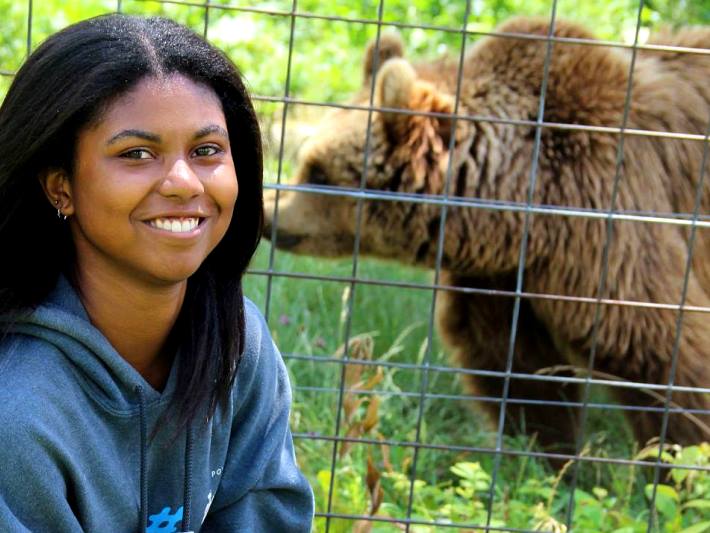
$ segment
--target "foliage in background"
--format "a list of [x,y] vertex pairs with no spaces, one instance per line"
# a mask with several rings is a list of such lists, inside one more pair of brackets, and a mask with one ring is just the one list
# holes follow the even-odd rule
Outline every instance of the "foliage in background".
[[[347,21],[313,18],[296,18],[294,31],[290,94],[311,101],[332,101],[341,99],[360,83],[360,61],[363,47],[376,35],[377,25],[356,22],[365,19],[377,22],[379,1],[375,0],[344,2],[324,2],[317,0],[300,0],[296,12],[337,18],[342,17]],[[290,42],[292,2],[287,0],[258,1],[212,0],[211,5],[249,7],[274,14],[210,8],[208,36],[225,49],[242,69],[256,94],[278,96],[284,95]],[[402,29],[410,55],[430,58],[445,53],[458,53],[462,38],[455,31],[462,28],[466,2],[459,0],[384,0],[382,22],[398,24],[420,24],[452,30]],[[602,38],[627,41],[633,35],[639,0],[607,0],[595,2],[580,2],[576,0],[557,0],[557,16],[580,21],[591,27]],[[118,0],[43,0],[33,4],[32,47],[54,32],[72,22],[117,9]],[[1,27],[0,32],[0,70],[15,71],[27,53],[27,0],[0,0]],[[469,31],[489,31],[502,20],[517,14],[551,16],[551,0],[472,0],[468,27]],[[710,22],[710,0],[646,0],[641,23],[646,27],[656,27],[661,24],[701,24]],[[122,10],[129,13],[165,15],[180,21],[200,32],[204,31],[204,8],[197,5],[164,4],[153,0],[122,0]],[[392,29],[385,24],[383,31]]]

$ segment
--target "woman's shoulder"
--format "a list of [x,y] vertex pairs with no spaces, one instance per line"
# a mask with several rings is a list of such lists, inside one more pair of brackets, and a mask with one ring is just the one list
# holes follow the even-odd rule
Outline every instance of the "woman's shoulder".
[[18,334],[8,334],[0,342],[0,381],[3,385],[0,389],[0,431],[6,431],[1,427],[8,421],[14,421],[13,427],[26,426],[29,421],[54,416],[54,408],[61,399],[64,403],[72,388],[72,374],[64,356],[58,348],[37,338]]
[[260,358],[265,355],[279,354],[272,339],[269,327],[263,314],[256,304],[251,300],[244,297],[245,321],[244,356]]
[[284,364],[280,353],[273,340],[267,323],[262,313],[256,304],[247,298],[244,298],[245,316],[245,327],[244,346],[237,374],[237,387],[241,387],[243,392],[254,387],[263,387],[280,379],[285,371]]
[[0,341],[0,378],[4,386],[0,390],[4,390],[16,380],[22,381],[27,380],[34,382],[41,381],[43,377],[49,377],[50,373],[57,370],[53,367],[62,366],[63,357],[60,350],[52,344],[35,337],[18,333],[8,333]]
[[246,335],[258,335],[266,333],[268,334],[268,327],[263,314],[257,305],[252,300],[247,297],[243,297],[244,305],[246,328]]
[[64,356],[56,348],[35,338],[13,334],[5,337],[0,343],[0,441],[0,491],[8,502],[17,501],[18,497],[38,498],[52,490],[62,491],[64,480],[62,475],[73,450],[70,439],[84,438],[84,433],[77,429],[75,413],[81,408],[75,397],[67,374],[72,371],[57,364]]

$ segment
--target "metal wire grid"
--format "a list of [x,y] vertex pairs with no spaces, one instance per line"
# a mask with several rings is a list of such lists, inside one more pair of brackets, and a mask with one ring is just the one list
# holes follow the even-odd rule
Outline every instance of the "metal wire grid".
[[[710,125],[705,135],[637,130],[627,127],[635,59],[639,49],[709,55],[710,49],[640,44],[638,36],[644,0],[639,0],[634,44],[553,36],[558,1],[552,0],[550,12],[550,30],[546,37],[495,32],[472,31],[468,26],[471,3],[467,1],[462,28],[383,21],[384,0],[379,0],[376,19],[341,17],[298,11],[297,0],[293,0],[289,11],[198,1],[168,0],[133,0],[138,2],[172,4],[204,8],[203,34],[208,37],[211,10],[230,10],[290,18],[289,47],[286,78],[283,96],[253,95],[256,101],[283,103],[277,182],[264,187],[276,190],[276,219],[280,191],[288,190],[348,197],[357,199],[357,226],[351,276],[327,276],[274,270],[275,248],[271,249],[267,269],[252,269],[249,273],[267,278],[266,314],[268,319],[273,278],[279,277],[347,283],[349,287],[348,310],[344,339],[345,352],[342,357],[324,357],[285,352],[285,358],[341,365],[340,381],[332,386],[317,387],[309,386],[296,387],[296,392],[336,393],[338,397],[334,435],[315,435],[305,432],[293,434],[296,439],[313,439],[332,443],[331,474],[327,509],[317,511],[317,516],[324,518],[327,532],[333,519],[360,520],[405,525],[407,531],[414,525],[519,532],[530,530],[491,526],[494,491],[502,457],[542,457],[574,461],[571,495],[577,483],[579,466],[584,463],[601,463],[654,468],[652,508],[662,471],[672,467],[661,461],[660,451],[655,461],[632,460],[589,456],[581,454],[587,414],[591,409],[656,412],[664,413],[659,450],[665,441],[668,414],[675,413],[701,414],[707,411],[681,409],[672,405],[672,392],[710,393],[710,386],[702,388],[675,386],[674,379],[684,314],[688,312],[710,313],[710,307],[692,306],[685,303],[693,249],[698,228],[710,229],[710,214],[699,213],[708,156]],[[296,104],[368,111],[367,147],[369,147],[373,112],[383,108],[374,108],[374,78],[368,106],[346,105],[302,100],[289,96],[296,20],[308,18],[376,26],[376,51],[382,27],[433,30],[458,34],[461,41],[454,113],[416,113],[452,119],[535,127],[533,164],[530,170],[527,200],[524,204],[448,196],[452,165],[447,170],[444,194],[440,196],[416,195],[367,190],[365,184],[369,162],[367,149],[363,161],[364,169],[359,187],[350,189],[303,185],[295,186],[281,183],[288,107]],[[593,369],[601,306],[613,305],[677,311],[676,338],[672,356],[672,371],[667,385],[596,379],[589,371],[584,378],[519,373],[513,371],[513,359],[520,305],[523,299],[552,299],[596,305],[592,346],[587,369]],[[489,34],[503,38],[543,40],[547,43],[543,81],[536,121],[483,116],[458,115],[458,106],[467,37]],[[632,56],[623,120],[619,128],[550,123],[543,120],[552,43],[566,43],[631,49]],[[404,201],[437,205],[441,213],[437,243],[437,258],[433,283],[413,283],[362,278],[358,275],[361,216],[364,200]],[[689,226],[691,230],[682,296],[679,303],[617,300],[602,297],[608,270],[608,251],[613,235],[613,222],[617,220]],[[524,232],[520,247],[515,291],[454,287],[439,282],[447,211],[451,206],[524,213],[525,219]],[[525,292],[523,285],[530,217],[537,214],[605,219],[607,226],[603,265],[596,298]],[[617,161],[610,208],[605,211],[535,204],[533,200],[542,132],[545,128],[618,133]],[[638,135],[704,142],[704,151],[693,213],[665,213],[615,209],[625,137]],[[441,290],[514,298],[514,310],[505,372],[437,366],[431,363],[434,326],[435,294]],[[346,349],[351,336],[354,294],[358,285],[375,285],[429,290],[432,294],[427,332],[427,350],[422,364],[352,359]],[[442,523],[411,518],[418,453],[422,449],[446,452],[455,451],[494,455],[495,459],[488,499],[486,524]],[[344,443],[355,443],[372,446],[387,445],[414,449],[407,515],[401,518],[336,513],[331,510],[338,447]],[[575,455],[503,448],[502,439],[506,404],[538,405],[551,403],[543,400],[508,398],[509,385],[512,379],[579,384],[584,386],[583,402],[555,402],[555,405],[582,408],[582,426]],[[477,401],[501,404],[495,448],[421,443],[421,429],[424,402],[432,399]],[[355,438],[340,435],[344,393],[373,394],[420,398],[414,441]],[[368,365],[422,371],[420,392],[354,390],[345,387],[345,365]],[[432,372],[504,378],[504,391],[501,397],[484,397],[465,394],[435,394],[428,391],[428,376]],[[662,407],[599,403],[589,401],[589,389],[593,385],[665,392],[665,401]],[[28,0],[27,53],[32,49],[33,0]],[[571,529],[575,500],[570,496],[565,525]],[[649,513],[647,532],[654,531],[654,513]],[[709,470],[691,465],[672,466],[692,470]],[[0,69],[0,76],[12,77],[14,72]],[[121,12],[124,1],[116,0],[116,11]]]

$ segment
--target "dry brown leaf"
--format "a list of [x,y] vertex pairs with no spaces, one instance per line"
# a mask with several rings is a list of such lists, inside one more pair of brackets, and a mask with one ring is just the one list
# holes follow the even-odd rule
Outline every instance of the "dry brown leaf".
[[379,483],[381,475],[379,471],[374,464],[371,454],[367,456],[367,473],[366,480],[369,492],[372,492],[375,486]]
[[[381,444],[382,460],[384,468],[389,472],[393,472],[393,467],[390,460],[390,450],[389,446],[385,444]],[[377,432],[377,437],[380,441],[384,441],[384,436]]]
[[384,374],[382,368],[378,366],[375,374],[368,379],[366,383],[365,383],[360,387],[364,390],[371,390],[384,379]]
[[384,492],[381,486],[380,481],[381,474],[375,466],[371,456],[368,454],[367,467],[367,473],[366,480],[371,502],[370,509],[370,515],[372,516],[376,515],[383,500]]
[[364,420],[362,422],[362,426],[365,434],[371,430],[377,425],[379,417],[378,416],[379,396],[373,396],[370,400],[366,413]]
[[351,422],[358,410],[365,400],[364,398],[358,398],[351,394],[346,394],[343,400],[343,407],[346,420],[347,424]]
[[345,364],[345,370],[344,381],[346,388],[357,388],[352,385],[360,382],[363,370],[363,366],[358,364]]
[[348,345],[349,346],[348,355],[350,359],[361,360],[370,360],[372,359],[374,343],[373,338],[369,335],[361,335],[351,339]]
[[383,501],[384,497],[384,492],[381,486],[378,482],[373,494],[371,494],[371,500],[370,515],[374,517],[377,513]]
[[[358,438],[362,436],[362,427],[360,423],[356,422],[351,425],[348,429],[346,434],[346,438],[351,439]],[[339,453],[339,457],[342,458],[348,454],[354,443],[346,440],[342,442]]]

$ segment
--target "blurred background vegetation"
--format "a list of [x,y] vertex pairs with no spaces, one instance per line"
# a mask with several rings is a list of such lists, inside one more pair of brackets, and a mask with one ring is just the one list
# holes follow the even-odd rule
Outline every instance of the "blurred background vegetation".
[[[326,2],[318,0],[299,0],[295,12],[331,18],[296,18],[294,30],[290,93],[294,97],[321,102],[340,99],[359,84],[361,50],[375,35],[379,4],[377,0]],[[277,96],[284,95],[290,41],[292,1],[287,0],[210,0],[208,37],[229,53],[245,74],[255,94]],[[32,9],[32,26],[30,46],[34,47],[50,34],[72,22],[117,9],[120,2],[122,12],[165,15],[184,23],[203,34],[205,26],[205,9],[202,0],[168,3],[151,0],[35,0]],[[422,58],[458,52],[462,40],[456,30],[462,29],[465,6],[464,0],[385,0],[381,19],[385,23],[432,26],[451,30],[406,29],[402,31],[410,54]],[[557,16],[583,22],[595,31],[600,38],[627,42],[632,40],[639,6],[638,0],[558,0]],[[0,70],[11,72],[17,69],[26,55],[28,47],[28,0],[0,0]],[[513,15],[534,15],[550,17],[552,0],[472,0],[468,27],[469,31],[489,31],[499,22]],[[644,29],[661,25],[704,24],[710,22],[710,0],[646,0],[641,18]],[[255,10],[220,9],[214,6],[245,8]]]
[[[379,362],[451,367],[437,336],[430,328],[433,290],[350,283],[349,278],[431,284],[431,272],[360,257],[331,261],[274,253],[265,241],[258,251],[246,282],[247,293],[266,312],[275,340],[285,354],[295,391],[292,423],[300,462],[315,488],[318,512],[327,512],[331,478],[336,489],[329,510],[347,514],[361,513],[400,518],[407,516],[410,486],[415,488],[411,515],[416,519],[485,523],[489,494],[493,494],[493,525],[563,532],[567,506],[575,501],[574,531],[629,533],[645,532],[650,512],[659,515],[653,532],[710,531],[710,475],[680,471],[657,496],[656,510],[648,510],[649,484],[654,475],[650,468],[589,463],[580,468],[577,488],[569,487],[571,468],[555,471],[544,460],[504,455],[495,487],[490,487],[494,455],[464,450],[424,450],[416,456],[409,446],[340,445],[333,462],[333,442],[317,437],[338,434],[357,438],[449,446],[492,447],[496,436],[470,408],[473,401],[452,397],[463,393],[459,375],[453,372],[367,366],[341,365],[343,343],[354,338],[361,358]],[[377,35],[378,0],[329,2],[314,0],[291,1],[212,0],[208,9],[201,0],[166,2],[150,0],[34,0],[31,11],[29,0],[0,0],[0,102],[27,53],[53,32],[73,22],[121,8],[126,13],[164,15],[190,26],[226,51],[242,71],[255,98],[266,141],[266,181],[288,180],[297,146],[324,108],[290,103],[284,132],[285,156],[279,161],[284,104],[274,100],[287,95],[300,101],[321,103],[342,102],[361,85],[361,60],[365,45]],[[461,0],[384,0],[381,16],[382,31],[400,31],[409,56],[423,60],[460,52],[465,2]],[[600,39],[632,43],[639,11],[639,0],[558,0],[556,16],[585,23]],[[583,454],[614,459],[654,459],[658,450],[637,450],[631,442],[630,432],[618,411],[601,408],[591,409]],[[472,0],[466,46],[511,15],[551,16],[551,0]],[[659,27],[710,23],[710,0],[646,0],[642,9],[640,40]],[[710,447],[665,451],[665,462],[708,467]],[[383,524],[373,526],[346,519],[331,522],[331,531],[400,531],[400,526]],[[504,440],[506,449],[536,450],[534,439],[522,436]],[[607,402],[606,392],[593,390],[592,401]],[[349,391],[339,400],[338,388],[343,380]],[[299,279],[292,274],[336,279]],[[411,531],[434,531],[438,528],[422,526]],[[321,517],[315,527],[322,531],[325,523]]]

